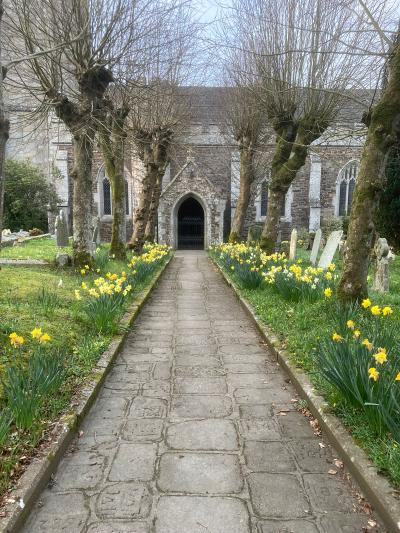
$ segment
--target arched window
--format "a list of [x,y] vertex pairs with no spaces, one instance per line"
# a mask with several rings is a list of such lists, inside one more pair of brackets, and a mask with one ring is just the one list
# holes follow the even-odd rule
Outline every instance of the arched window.
[[103,196],[103,214],[106,215],[111,215],[111,187],[109,179],[105,177],[102,182]]
[[358,162],[353,160],[346,164],[344,168],[339,173],[337,182],[336,199],[336,216],[346,216],[350,214],[353,195],[358,172]]
[[260,216],[264,218],[267,214],[268,206],[268,182],[269,181],[265,180],[261,183],[261,188],[260,209]]
[[130,214],[129,213],[129,190],[128,181],[126,180],[124,181],[125,185],[125,203],[126,215]]

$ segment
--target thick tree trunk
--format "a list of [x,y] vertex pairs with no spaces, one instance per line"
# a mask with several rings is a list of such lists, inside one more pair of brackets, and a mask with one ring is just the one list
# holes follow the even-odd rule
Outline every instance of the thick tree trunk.
[[246,213],[248,208],[250,198],[251,186],[254,178],[253,161],[254,153],[251,146],[243,146],[240,151],[240,180],[239,193],[236,206],[230,234],[229,237],[229,242],[233,243],[239,241],[242,235]]
[[93,258],[92,255],[92,207],[93,203],[92,186],[93,137],[92,131],[87,131],[73,137],[74,161],[74,165],[71,173],[74,183],[73,206],[73,217],[74,221],[73,236],[73,256],[74,264],[78,266],[91,263]]
[[142,251],[145,240],[145,235],[146,227],[149,217],[150,207],[152,199],[153,191],[156,185],[158,176],[158,168],[153,164],[148,164],[145,168],[145,174],[142,183],[142,188],[139,199],[139,205],[135,213],[133,235],[127,246],[132,249],[138,254]]
[[6,145],[9,135],[9,121],[5,115],[5,110],[3,98],[3,83],[5,72],[3,68],[1,60],[2,56],[1,44],[2,40],[1,24],[3,13],[3,0],[0,0],[0,246],[2,239],[4,209],[4,195],[5,185],[4,168]]
[[158,213],[159,203],[161,194],[162,182],[163,174],[159,173],[156,182],[153,192],[145,231],[145,242],[154,242],[155,238],[156,229]]
[[121,260],[126,260],[126,199],[124,169],[124,142],[126,135],[124,126],[129,110],[124,106],[117,110],[111,110],[108,124],[102,125],[100,129],[100,144],[105,163],[106,172],[111,184],[112,204],[112,212],[113,216],[110,255]]
[[267,215],[261,238],[260,245],[263,250],[268,253],[273,253],[277,245],[277,239],[279,231],[280,215],[285,196],[296,176],[298,171],[302,168],[305,163],[308,153],[309,146],[315,139],[319,138],[328,125],[321,120],[310,117],[304,117],[297,125],[291,122],[276,130],[278,134],[275,152],[272,164],[271,179],[269,186],[270,196]]
[[375,229],[374,220],[379,203],[380,196],[386,184],[386,168],[387,158],[392,146],[399,142],[400,132],[399,112],[400,108],[400,45],[398,37],[388,67],[388,82],[377,105],[373,108],[370,115],[367,119],[368,129],[367,141],[364,147],[352,203],[349,227],[346,246],[346,254],[341,278],[338,287],[338,297],[344,303],[362,299],[367,296],[367,277],[371,251],[374,240]]

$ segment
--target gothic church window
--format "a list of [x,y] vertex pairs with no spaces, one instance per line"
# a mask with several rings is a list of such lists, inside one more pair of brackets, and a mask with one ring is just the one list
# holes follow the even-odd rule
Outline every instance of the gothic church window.
[[261,190],[260,211],[260,216],[264,218],[267,214],[268,206],[268,181],[264,180],[261,185]]
[[344,168],[340,171],[337,182],[336,205],[336,216],[346,216],[350,214],[353,195],[357,178],[358,168],[358,162],[353,160],[346,164]]
[[105,177],[102,182],[103,196],[103,214],[106,215],[111,215],[111,187],[109,179]]

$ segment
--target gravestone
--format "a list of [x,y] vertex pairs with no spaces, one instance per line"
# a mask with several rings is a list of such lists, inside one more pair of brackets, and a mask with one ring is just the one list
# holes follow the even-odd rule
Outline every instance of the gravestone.
[[289,250],[289,260],[295,260],[296,255],[297,241],[297,230],[298,229],[294,228],[291,233],[290,245]]
[[69,244],[68,224],[63,210],[60,210],[59,214],[56,218],[55,223],[55,227],[56,243],[58,247],[67,247]]
[[390,250],[386,238],[378,238],[374,248],[376,259],[376,269],[373,287],[376,291],[384,293],[389,291],[389,254]]
[[311,264],[315,265],[319,251],[321,243],[322,233],[321,229],[318,229],[315,234],[311,253],[310,258]]
[[324,249],[319,260],[318,266],[324,269],[328,268],[329,264],[331,263],[333,259],[341,239],[343,234],[343,230],[336,230],[331,233],[328,238]]
[[93,230],[92,241],[96,246],[99,246],[100,244],[100,219],[97,217],[95,220],[94,226]]

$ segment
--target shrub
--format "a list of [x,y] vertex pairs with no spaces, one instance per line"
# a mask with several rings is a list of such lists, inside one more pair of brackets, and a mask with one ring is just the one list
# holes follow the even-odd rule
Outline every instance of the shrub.
[[33,228],[44,231],[48,230],[47,215],[48,206],[56,212],[58,199],[54,186],[50,184],[43,173],[36,167],[25,161],[6,160],[5,165],[4,227],[11,228],[12,231],[17,231],[22,228],[27,230]]

